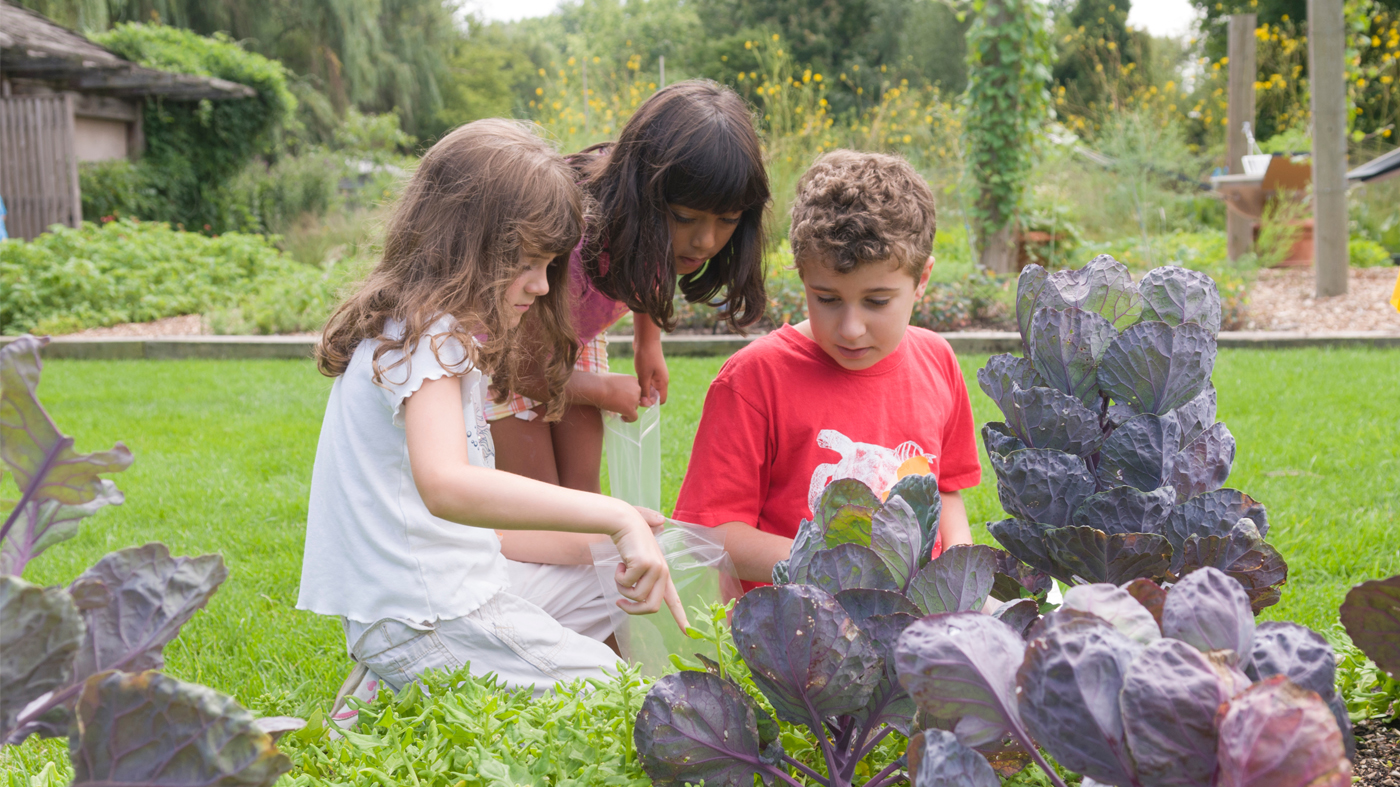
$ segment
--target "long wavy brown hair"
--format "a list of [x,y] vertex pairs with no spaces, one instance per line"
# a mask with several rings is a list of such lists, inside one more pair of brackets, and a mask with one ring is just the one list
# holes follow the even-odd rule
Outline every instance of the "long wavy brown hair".
[[771,195],[760,144],[749,107],[732,89],[708,80],[689,80],[667,86],[646,100],[625,124],[616,142],[591,148],[569,158],[583,178],[583,187],[595,201],[599,216],[585,239],[583,266],[601,293],[651,317],[669,331],[675,324],[673,300],[677,284],[668,220],[668,203],[713,213],[741,212],[741,221],[727,245],[696,272],[679,278],[679,288],[688,301],[707,303],[722,309],[729,326],[738,331],[762,318],[767,305],[763,266],[763,219]]
[[[568,312],[568,257],[583,232],[584,196],[575,184],[576,174],[555,150],[526,123],[491,118],[464,125],[447,134],[425,154],[395,208],[388,225],[382,259],[355,292],[331,315],[315,353],[320,372],[333,378],[345,372],[360,341],[377,339],[372,366],[374,383],[383,385],[384,375],[408,360],[429,327],[446,313],[458,319],[453,336],[468,349],[470,363],[489,374],[500,401],[513,391],[549,401],[547,419],[557,419],[564,410],[562,391],[579,349]],[[521,250],[555,257],[546,274],[550,292],[536,299],[517,328],[508,328],[506,290],[523,270]],[[402,335],[385,335],[388,320],[404,321]],[[384,367],[380,360],[390,350],[400,351],[404,357]]]

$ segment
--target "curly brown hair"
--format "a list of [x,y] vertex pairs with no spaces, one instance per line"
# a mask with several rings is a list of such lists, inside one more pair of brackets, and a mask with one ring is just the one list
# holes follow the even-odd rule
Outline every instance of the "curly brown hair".
[[[344,373],[358,344],[365,339],[378,339],[373,361],[373,380],[382,386],[385,373],[406,362],[430,326],[445,313],[459,321],[453,336],[467,348],[471,363],[490,375],[499,400],[525,387],[530,397],[549,401],[547,419],[558,419],[566,406],[562,392],[579,350],[568,307],[568,258],[583,232],[584,198],[567,163],[530,123],[490,118],[464,125],[447,134],[424,155],[389,220],[382,258],[360,287],[333,312],[315,351],[320,373],[333,378]],[[536,299],[517,328],[507,328],[505,291],[523,270],[521,248],[555,257],[547,271],[548,293]],[[401,337],[386,336],[385,323],[394,318],[406,324]],[[382,369],[379,359],[389,350],[400,350],[405,357]]]
[[819,157],[800,179],[792,212],[790,243],[799,275],[805,264],[815,261],[830,265],[841,274],[867,263],[892,260],[918,281],[925,267],[936,231],[936,212],[933,190],[905,159],[890,155],[837,149]]

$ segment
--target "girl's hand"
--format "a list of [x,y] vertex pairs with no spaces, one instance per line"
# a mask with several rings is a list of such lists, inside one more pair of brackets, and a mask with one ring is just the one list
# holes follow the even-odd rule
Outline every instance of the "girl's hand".
[[652,390],[659,391],[659,403],[665,403],[668,393],[669,374],[663,354],[661,342],[662,330],[648,314],[633,311],[634,333],[633,343],[634,353],[634,366],[640,389],[643,394],[642,406],[652,406],[658,403],[651,395]]
[[638,417],[637,409],[641,405],[642,389],[636,378],[630,375],[610,373],[600,374],[602,385],[602,392],[594,404],[602,410],[618,413],[624,422],[635,422]]
[[[642,406],[651,406],[666,402],[668,394],[669,373],[658,336],[656,342],[638,343],[634,350],[634,366],[639,387],[643,393]],[[654,401],[651,392],[659,392],[659,401]]]
[[614,578],[621,598],[618,602],[619,607],[630,614],[649,614],[658,611],[664,602],[683,632],[688,628],[688,622],[661,549],[652,532],[653,525],[644,518],[641,512],[646,509],[634,509],[629,506],[626,513],[631,514],[611,537],[622,559]]

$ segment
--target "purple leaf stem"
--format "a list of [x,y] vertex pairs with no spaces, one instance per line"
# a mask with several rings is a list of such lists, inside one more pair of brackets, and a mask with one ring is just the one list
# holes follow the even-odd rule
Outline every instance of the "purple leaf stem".
[[[31,503],[37,491],[43,484],[44,480],[52,469],[59,455],[75,443],[72,437],[64,436],[57,441],[46,454],[43,462],[31,478],[31,482],[25,489],[19,502],[0,528],[0,543],[8,535],[19,515],[26,505]],[[22,572],[22,565],[16,572]]]
[[813,769],[800,762],[785,753],[781,758],[784,762],[800,771],[805,775],[817,781],[822,784],[828,784],[827,779]]
[[892,775],[902,767],[899,761],[896,760],[874,776],[866,783],[865,787],[884,787],[896,783],[906,777],[901,775],[896,776]]

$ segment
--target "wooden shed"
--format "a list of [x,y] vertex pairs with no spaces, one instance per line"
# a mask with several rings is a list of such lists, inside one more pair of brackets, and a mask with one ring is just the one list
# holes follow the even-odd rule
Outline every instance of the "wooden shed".
[[76,226],[82,221],[78,174],[78,162],[139,157],[144,147],[142,120],[145,101],[152,97],[181,101],[254,97],[257,93],[250,87],[220,79],[171,73],[139,66],[43,16],[0,0],[0,195],[8,211],[5,221],[10,237],[32,239],[54,223]]

